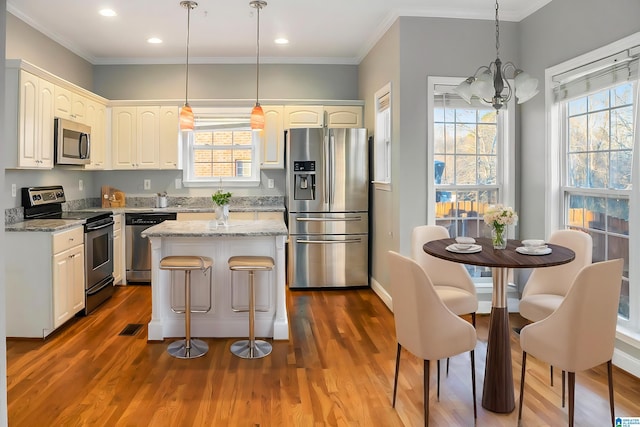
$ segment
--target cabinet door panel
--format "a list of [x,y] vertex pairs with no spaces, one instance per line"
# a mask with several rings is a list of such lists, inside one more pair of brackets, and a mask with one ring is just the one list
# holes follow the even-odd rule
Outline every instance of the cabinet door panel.
[[261,168],[266,169],[284,169],[284,106],[263,106],[265,118],[265,126],[261,136],[262,141],[261,158]]
[[136,147],[135,140],[137,136],[136,127],[136,108],[124,107],[114,107],[112,111],[113,120],[112,135],[112,166],[116,169],[127,169],[135,167],[135,160],[136,162],[135,151]]
[[58,327],[71,317],[71,308],[68,302],[71,298],[71,286],[68,280],[72,276],[73,265],[72,258],[69,257],[70,251],[64,251],[54,256],[53,265],[54,272],[53,277],[53,298],[54,328]]
[[137,142],[138,146],[137,153],[138,158],[137,163],[138,167],[143,168],[159,168],[159,128],[160,124],[159,115],[159,107],[138,107],[138,123]]

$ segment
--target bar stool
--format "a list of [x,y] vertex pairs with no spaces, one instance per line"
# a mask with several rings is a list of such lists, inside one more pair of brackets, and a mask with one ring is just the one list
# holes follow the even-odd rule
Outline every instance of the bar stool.
[[[160,262],[160,269],[165,270],[180,270],[185,272],[185,300],[184,311],[175,309],[172,302],[171,307],[172,311],[185,314],[185,339],[176,341],[170,344],[167,350],[170,355],[177,358],[188,359],[200,357],[207,353],[208,349],[208,345],[204,341],[191,338],[191,312],[208,312],[211,307],[212,279],[211,268],[214,262],[211,258],[200,256],[179,256],[165,256]],[[191,309],[191,294],[190,289],[191,271],[200,269],[205,275],[208,269],[209,273],[209,306],[204,310],[199,310],[195,311]]]
[[272,349],[271,344],[265,341],[255,339],[254,325],[255,317],[255,304],[254,275],[256,271],[271,271],[274,266],[274,261],[271,257],[263,256],[234,256],[228,259],[229,269],[233,271],[249,271],[249,339],[236,341],[232,344],[230,349],[233,354],[239,357],[248,359],[261,358],[266,356],[271,353]]

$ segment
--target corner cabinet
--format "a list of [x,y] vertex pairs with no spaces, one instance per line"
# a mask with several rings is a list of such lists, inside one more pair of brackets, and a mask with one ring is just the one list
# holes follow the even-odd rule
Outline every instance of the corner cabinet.
[[178,107],[142,106],[112,107],[112,169],[161,169],[161,151],[163,159],[163,169],[176,169],[178,156]]
[[6,337],[44,338],[85,308],[84,259],[84,228],[80,225],[73,228],[57,232],[5,232],[5,248],[12,248],[6,251]]

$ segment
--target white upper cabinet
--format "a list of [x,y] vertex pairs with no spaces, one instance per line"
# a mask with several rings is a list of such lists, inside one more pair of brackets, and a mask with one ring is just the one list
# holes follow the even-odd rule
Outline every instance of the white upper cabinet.
[[178,169],[179,157],[179,108],[176,106],[160,106],[160,113],[159,149],[160,169]]
[[55,90],[55,116],[66,119],[75,121],[80,123],[87,124],[87,108],[89,101],[89,99],[68,89],[56,85]]
[[86,109],[85,121],[87,125],[91,127],[90,153],[91,163],[85,166],[85,169],[100,170],[107,168],[107,109],[105,105],[92,101],[87,100]]
[[[54,84],[25,71],[19,71],[19,105],[18,128],[18,152],[17,167],[22,168],[53,168],[54,118]],[[7,92],[12,90],[7,86]]]
[[363,126],[362,119],[362,107],[358,106],[325,106],[324,109],[326,126],[333,128],[360,128]]
[[285,142],[284,135],[284,106],[262,106],[265,118],[265,124],[264,129],[261,133],[261,160],[260,167],[263,169],[284,169],[284,146]]
[[300,128],[323,127],[324,123],[324,111],[323,106],[313,106],[298,105],[294,106],[284,106],[285,129],[294,128]]
[[178,107],[142,106],[112,107],[112,169],[176,169],[178,165]]

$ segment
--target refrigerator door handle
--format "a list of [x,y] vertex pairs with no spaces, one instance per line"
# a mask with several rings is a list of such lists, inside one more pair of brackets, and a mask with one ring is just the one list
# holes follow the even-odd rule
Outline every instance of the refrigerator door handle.
[[333,244],[354,243],[360,243],[363,241],[360,239],[356,239],[334,240],[318,240],[300,239],[296,239],[297,244],[298,243],[317,244]]
[[324,138],[323,155],[324,170],[323,197],[323,203],[330,204],[330,172],[331,174],[330,161],[329,138],[327,134]]
[[359,215],[358,217],[335,218],[296,218],[296,221],[301,222],[337,222],[358,221],[362,221],[362,219]]
[[329,129],[329,141],[330,141],[329,145],[330,165],[330,182],[329,180],[330,189],[329,196],[330,210],[333,210],[334,201],[335,193],[335,164],[334,166],[335,158],[335,138],[332,131]]

